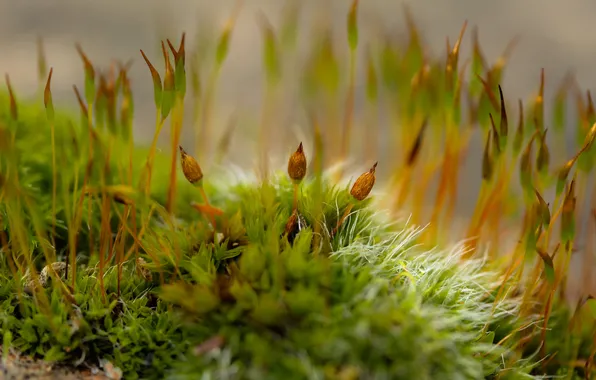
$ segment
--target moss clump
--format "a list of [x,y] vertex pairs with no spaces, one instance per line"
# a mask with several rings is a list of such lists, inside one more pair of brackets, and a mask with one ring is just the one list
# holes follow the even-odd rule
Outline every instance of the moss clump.
[[[498,284],[498,278],[478,261],[459,263],[464,249],[456,247],[452,252],[429,251],[417,243],[420,230],[402,223],[389,224],[371,210],[370,200],[354,203],[348,188],[332,186],[326,178],[306,180],[301,184],[298,208],[302,221],[293,232],[285,229],[293,209],[294,182],[280,174],[266,184],[243,182],[206,187],[214,207],[224,212],[215,219],[216,229],[197,211],[173,224],[164,219],[166,214],[157,211],[139,242],[139,257],[121,261],[121,281],[118,290],[118,264],[106,263],[101,280],[97,255],[85,256],[83,244],[73,292],[58,276],[44,291],[49,309],[35,297],[17,291],[23,283],[9,270],[9,257],[3,254],[0,325],[6,342],[22,352],[69,363],[109,361],[123,370],[126,377],[160,378],[167,374],[175,379],[201,372],[216,377],[265,379],[285,377],[298,378],[481,378],[502,373],[530,373],[533,362],[519,362],[512,368],[503,368],[503,358],[515,354],[508,345],[496,345],[494,329],[482,330],[488,322],[504,336],[530,321],[518,320],[519,299],[508,298],[494,307],[491,292]],[[21,177],[38,179],[28,183],[29,196],[41,205],[48,202],[48,149],[28,150],[43,144],[44,134],[27,133],[30,124],[23,124],[16,139]],[[181,194],[188,194],[187,203],[201,195],[194,187],[181,181]],[[144,208],[163,208],[159,202],[137,198],[139,214]],[[101,214],[92,214],[90,228],[101,233]],[[125,206],[112,200],[116,222]],[[330,234],[347,208],[351,210],[334,235]],[[34,240],[34,229],[22,231]],[[1,208],[6,219],[9,201]],[[35,120],[35,108],[29,109],[31,120]],[[10,238],[16,231],[4,228]],[[34,249],[33,258],[42,255]]]
[[[5,353],[10,346],[24,353],[72,365],[106,363],[119,367],[127,378],[233,378],[247,379],[306,378],[347,379],[519,379],[561,375],[574,379],[591,376],[593,317],[587,315],[586,298],[572,311],[564,302],[564,283],[575,236],[576,178],[567,180],[576,159],[590,151],[596,139],[596,125],[582,136],[582,149],[557,177],[556,213],[542,195],[554,181],[549,178],[541,93],[534,110],[536,131],[522,152],[520,174],[526,210],[520,242],[504,266],[493,253],[481,261],[485,223],[498,229],[501,214],[509,195],[510,165],[517,160],[526,135],[522,116],[512,146],[509,142],[507,112],[499,81],[502,65],[491,69],[472,94],[471,124],[479,123],[488,134],[484,157],[482,189],[465,245],[435,247],[444,222],[450,222],[451,205],[442,216],[443,203],[455,200],[457,167],[472,130],[460,141],[462,75],[456,75],[459,49],[465,26],[454,48],[448,52],[447,62],[427,64],[415,32],[403,58],[389,40],[382,48],[382,77],[407,126],[423,124],[417,135],[403,134],[412,143],[404,166],[396,169],[394,208],[404,207],[417,161],[425,159],[426,181],[413,199],[418,206],[436,167],[442,171],[431,233],[382,215],[370,194],[376,180],[376,163],[349,188],[325,175],[325,142],[339,137],[322,133],[314,111],[312,118],[315,150],[310,168],[302,143],[288,162],[288,173],[272,175],[264,169],[262,181],[234,178],[221,168],[207,170],[180,145],[186,90],[184,36],[177,50],[167,41],[174,56],[173,66],[164,43],[165,81],[143,53],[153,81],[157,115],[154,143],[147,149],[135,146],[131,132],[132,97],[125,67],[117,78],[99,74],[79,46],[86,76],[84,98],[79,96],[82,120],[76,123],[67,115],[54,112],[49,79],[44,94],[45,110],[0,93],[0,329]],[[332,104],[338,94],[340,61],[336,59],[331,38],[326,38],[309,69],[307,98],[321,96],[321,104]],[[348,151],[355,78],[350,74],[345,130],[340,149],[342,159]],[[217,48],[213,86],[226,55],[233,21],[224,29]],[[156,151],[156,140],[167,118],[171,124],[170,157]],[[357,45],[356,1],[349,16],[352,73]],[[551,254],[550,235],[559,215],[561,219],[560,241]],[[536,174],[531,167],[533,140],[540,142]],[[434,151],[445,144],[445,157],[421,153],[428,144]],[[377,104],[376,85],[370,82],[369,107]],[[476,69],[484,71],[480,51],[475,48]],[[490,108],[497,110],[501,120],[498,131]],[[273,30],[267,29],[267,43],[275,44]],[[377,80],[370,60],[368,81]],[[401,88],[415,88],[410,97]],[[212,91],[204,96],[208,106]],[[266,152],[265,136],[260,154]]]
[[[178,225],[174,230],[152,226],[152,237],[144,240],[146,268],[165,273],[167,285],[149,282],[135,275],[135,263],[124,263],[125,273],[120,299],[112,299],[116,292],[116,267],[112,266],[105,273],[104,284],[108,299],[102,302],[95,265],[79,272],[75,295],[76,307],[63,302],[63,294],[58,287],[48,289],[52,319],[47,319],[29,296],[16,297],[14,280],[3,282],[2,330],[12,332],[14,346],[27,353],[36,353],[50,360],[107,359],[123,369],[127,377],[134,375],[160,377],[166,369],[173,368],[174,377],[206,371],[218,376],[222,371],[244,378],[310,377],[316,374],[334,377],[346,375],[435,378],[478,378],[498,370],[503,349],[481,339],[479,332],[490,315],[491,303],[484,290],[495,280],[489,274],[479,272],[481,265],[471,263],[455,277],[457,251],[450,256],[417,250],[415,245],[417,230],[392,228],[378,223],[366,208],[357,210],[334,238],[339,246],[331,255],[313,254],[313,218],[303,202],[299,208],[305,211],[306,224],[291,245],[283,234],[285,223],[291,211],[292,184],[280,178],[274,186],[242,185],[219,189],[230,197],[227,201],[219,201],[218,206],[230,211],[229,233],[219,244],[195,246],[191,243],[199,222]],[[332,226],[335,216],[347,206],[347,190],[333,190],[325,185],[327,208],[324,213]],[[219,334],[226,342],[215,351],[195,358],[192,353],[202,342]],[[162,245],[181,244],[182,256],[174,266]],[[498,321],[514,316],[516,302],[499,307]],[[228,249],[226,238],[242,242],[241,248]],[[310,182],[302,188],[306,194],[313,189]],[[167,304],[176,305],[175,311],[168,310]]]

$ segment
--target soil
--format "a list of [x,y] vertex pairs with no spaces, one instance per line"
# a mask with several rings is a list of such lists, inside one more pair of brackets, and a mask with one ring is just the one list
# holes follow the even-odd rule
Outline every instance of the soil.
[[0,379],[5,380],[26,380],[30,379],[51,380],[111,380],[120,379],[121,375],[113,370],[111,375],[98,368],[86,368],[76,369],[46,362],[42,360],[38,360],[16,354],[10,353],[6,360],[0,360]]

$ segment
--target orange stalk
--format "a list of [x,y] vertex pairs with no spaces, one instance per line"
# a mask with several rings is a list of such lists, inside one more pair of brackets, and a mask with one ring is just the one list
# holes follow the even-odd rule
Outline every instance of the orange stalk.
[[[349,77],[349,85],[344,112],[344,121],[342,135],[342,139],[340,155],[340,161],[341,163],[345,162],[347,156],[350,148],[354,108],[355,86],[356,56],[355,50],[350,50]],[[341,169],[337,177],[341,178],[343,173],[343,169]]]
[[152,172],[157,143],[158,138],[162,128],[165,120],[161,118],[161,113],[160,109],[157,109],[156,114],[156,126],[149,153],[146,163],[144,174],[146,182],[141,184],[141,186],[144,186],[145,195],[148,195],[150,193]]
[[176,191],[177,163],[178,153],[178,149],[180,141],[180,137],[182,126],[184,109],[183,100],[178,98],[177,105],[173,111],[172,120],[171,119],[172,129],[171,163],[170,174],[170,181],[168,189],[168,194],[167,198],[166,209],[169,212],[173,212],[174,202]]

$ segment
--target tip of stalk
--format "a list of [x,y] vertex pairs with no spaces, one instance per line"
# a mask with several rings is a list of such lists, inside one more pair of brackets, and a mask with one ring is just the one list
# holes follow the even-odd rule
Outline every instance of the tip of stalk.
[[53,73],[53,68],[50,68],[46,84],[44,91],[44,103],[45,107],[48,107],[51,101],[51,81]]
[[544,68],[541,68],[540,81],[540,86],[539,95],[542,99],[544,95],[545,77],[545,72]]
[[5,76],[6,85],[8,89],[10,101],[10,112],[13,119],[13,120],[17,120],[18,118],[18,114],[17,105],[15,97],[10,80],[8,73],[6,73]]
[[378,160],[377,163],[376,161],[372,167],[371,166],[370,173],[375,173],[377,165],[378,165]]
[[95,73],[95,69],[94,69],[93,65],[85,53],[83,49],[81,44],[77,41],[75,44],[75,49],[76,49],[84,64],[86,73],[91,77],[94,77]]
[[301,141],[297,149],[297,153],[298,152],[302,153],[303,151],[303,144]]
[[272,29],[272,26],[264,12],[261,10],[259,10],[256,15],[257,21],[260,25],[262,27],[267,30],[268,29]]

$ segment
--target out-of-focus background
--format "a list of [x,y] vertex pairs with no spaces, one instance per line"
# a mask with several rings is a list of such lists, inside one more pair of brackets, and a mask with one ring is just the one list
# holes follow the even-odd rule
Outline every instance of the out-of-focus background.
[[[197,34],[215,37],[232,13],[237,2],[233,0],[116,0],[93,1],[69,0],[0,0],[0,72],[9,74],[18,97],[32,96],[38,88],[36,40],[40,35],[43,39],[49,66],[54,67],[53,90],[56,103],[76,109],[77,105],[72,88],[73,83],[82,88],[83,68],[74,46],[77,41],[99,69],[106,69],[112,60],[134,60],[130,73],[135,100],[135,130],[138,141],[149,143],[154,127],[153,95],[149,72],[138,50],[143,49],[159,70],[163,70],[158,41],[169,37],[176,46],[183,31],[187,33],[187,47],[198,43]],[[589,0],[558,1],[554,0],[496,1],[458,0],[360,0],[358,19],[362,46],[380,34],[400,35],[406,32],[404,5],[409,7],[425,41],[435,56],[444,56],[447,36],[453,45],[465,19],[468,24],[460,61],[470,57],[472,27],[477,26],[483,50],[488,62],[493,63],[515,36],[521,37],[508,65],[502,85],[508,99],[529,99],[537,91],[540,69],[545,68],[547,110],[553,92],[566,74],[571,70],[584,90],[596,88],[596,58],[591,27],[596,10],[596,2]],[[261,11],[276,28],[284,12],[285,0],[245,0],[232,35],[229,53],[218,83],[212,122],[215,133],[220,135],[234,113],[239,120],[229,159],[240,166],[254,166],[250,145],[251,128],[259,122],[263,90],[262,37],[257,16]],[[346,17],[351,0],[303,0],[299,16],[298,55],[313,38],[311,27],[325,21],[331,21],[339,47],[346,42]],[[461,193],[457,210],[464,216],[473,208],[479,187],[480,157],[478,150],[473,149],[461,175]],[[276,127],[296,134],[296,140],[308,137],[309,126],[302,117],[280,120]],[[191,104],[183,133],[184,141],[193,147],[192,110]],[[283,165],[290,147],[271,153],[273,165]],[[363,92],[363,75],[360,69],[357,81],[357,91]],[[282,106],[287,109],[300,108],[291,102]],[[339,59],[347,59],[347,51],[339,51]],[[371,163],[359,163],[356,172]],[[160,141],[165,144],[168,137],[167,130]],[[362,97],[357,96],[356,112]]]
[[[112,59],[135,59],[131,70],[137,109],[137,132],[149,140],[153,125],[152,96],[148,70],[139,52],[142,48],[161,70],[161,58],[158,46],[159,38],[170,38],[176,45],[182,31],[186,31],[191,42],[196,40],[195,33],[203,29],[216,34],[234,10],[236,0],[171,0],[106,0],[101,2],[73,0],[35,0],[21,1],[1,0],[0,5],[0,72],[9,74],[20,95],[31,94],[37,88],[36,65],[36,38],[42,36],[45,44],[49,65],[54,67],[53,85],[54,97],[67,104],[76,105],[71,86],[82,82],[82,65],[74,47],[74,42],[80,42],[89,57],[99,66],[107,67]],[[462,50],[462,57],[470,57],[470,27],[478,26],[483,50],[489,62],[494,62],[511,39],[517,35],[521,37],[507,69],[503,86],[509,98],[528,98],[537,88],[540,68],[544,66],[547,76],[547,92],[551,92],[569,70],[573,71],[584,89],[594,88],[596,55],[589,27],[596,10],[596,3],[589,0],[575,0],[568,2],[541,0],[482,2],[471,0],[362,0],[359,6],[359,22],[362,39],[379,31],[397,34],[406,32],[403,5],[410,8],[426,42],[435,55],[444,54],[446,36],[453,44],[464,21],[468,20],[469,25]],[[224,114],[238,108],[249,109],[260,101],[262,79],[261,34],[257,21],[257,11],[262,11],[274,26],[278,25],[286,2],[278,0],[248,0],[243,3],[231,41],[230,51],[217,90],[217,108]],[[306,43],[311,37],[305,28],[322,20],[332,20],[338,41],[345,42],[345,19],[351,2],[347,0],[303,0],[299,18],[303,33],[298,38]]]
[[[213,39],[233,12],[237,0],[175,0],[166,2],[157,0],[108,0],[100,2],[72,0],[37,0],[19,1],[1,0],[0,5],[0,72],[9,74],[19,96],[32,95],[38,86],[36,71],[37,36],[43,37],[49,65],[54,67],[53,94],[60,104],[76,107],[72,84],[82,85],[83,67],[74,47],[75,42],[79,42],[93,62],[101,69],[106,69],[114,58],[121,61],[134,60],[131,73],[136,105],[135,128],[141,141],[150,141],[154,123],[151,81],[138,49],[143,49],[161,71],[163,66],[158,43],[160,39],[170,38],[177,45],[181,32],[186,31],[189,47],[197,41],[197,34]],[[406,35],[404,4],[409,7],[431,52],[436,56],[444,56],[446,37],[453,44],[465,19],[468,24],[460,61],[470,56],[472,26],[478,27],[483,50],[489,63],[493,63],[515,36],[521,37],[507,68],[503,85],[508,99],[527,99],[537,91],[540,68],[544,67],[547,78],[547,107],[549,96],[567,72],[572,71],[584,89],[594,88],[596,78],[593,68],[596,58],[589,31],[592,16],[596,10],[596,3],[589,0],[576,0],[564,3],[556,0],[542,0],[483,2],[472,0],[400,0],[360,0],[358,19],[362,46],[380,35]],[[245,0],[232,35],[230,50],[217,87],[213,125],[217,131],[225,125],[233,112],[257,115],[261,101],[263,78],[261,53],[262,39],[257,17],[259,12],[264,13],[275,28],[279,25],[287,2],[278,0]],[[300,2],[298,46],[303,50],[312,40],[311,25],[331,21],[339,47],[346,42],[346,16],[351,2],[347,0],[306,0]],[[360,69],[357,86],[363,88],[363,75]],[[189,125],[183,132],[185,136],[192,136]],[[348,60],[344,50],[339,57]],[[290,124],[278,128],[293,128]]]

